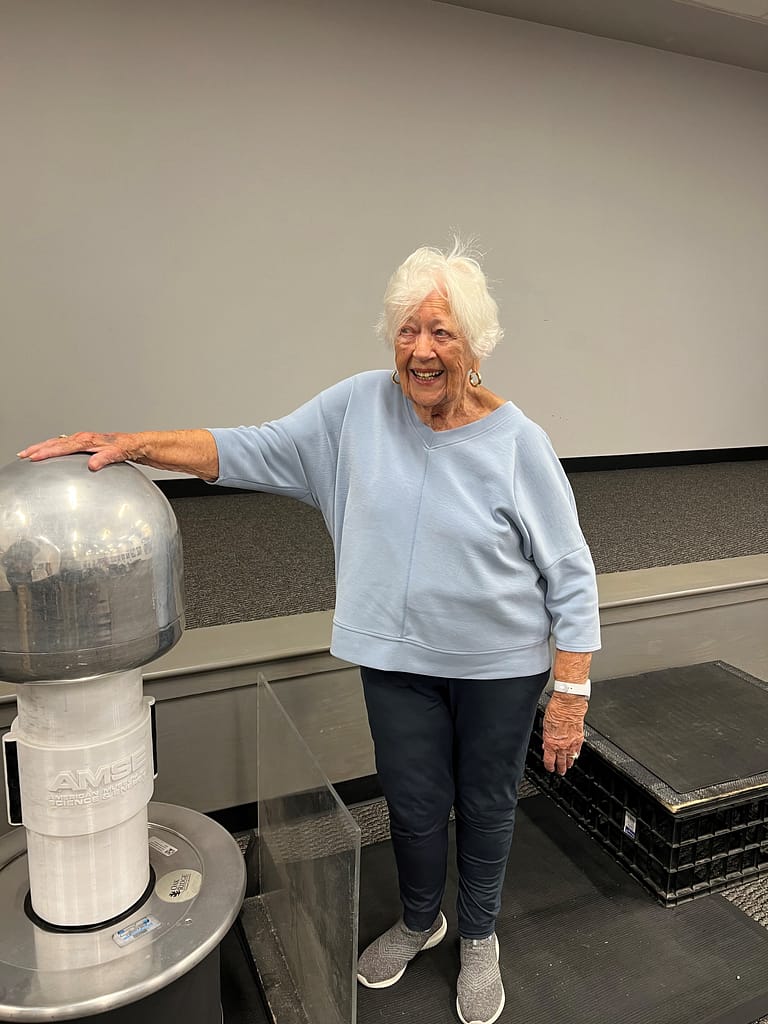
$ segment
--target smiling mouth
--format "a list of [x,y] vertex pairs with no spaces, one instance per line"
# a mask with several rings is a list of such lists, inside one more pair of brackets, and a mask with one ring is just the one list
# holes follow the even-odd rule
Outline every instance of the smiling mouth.
[[442,370],[428,371],[419,371],[411,368],[410,372],[417,380],[427,382],[436,379],[441,376],[443,372]]

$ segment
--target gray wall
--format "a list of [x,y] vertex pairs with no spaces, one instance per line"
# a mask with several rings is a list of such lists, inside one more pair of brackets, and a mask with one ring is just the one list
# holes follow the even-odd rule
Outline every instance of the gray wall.
[[129,429],[259,421],[280,414],[342,376],[391,361],[371,336],[381,291],[394,265],[417,244],[446,242],[451,228],[480,237],[508,336],[486,368],[486,381],[546,426],[561,456],[766,444],[768,280],[768,76],[708,61],[421,0],[282,0],[278,3],[217,0],[3,0],[0,4],[0,122],[3,126],[0,322],[5,387],[0,405],[0,464],[31,439],[80,428]]

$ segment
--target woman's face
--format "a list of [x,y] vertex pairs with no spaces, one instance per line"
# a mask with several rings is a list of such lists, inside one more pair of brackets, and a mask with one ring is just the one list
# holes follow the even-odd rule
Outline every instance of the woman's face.
[[415,406],[418,413],[427,418],[436,415],[450,416],[461,410],[468,386],[468,375],[475,363],[467,341],[461,334],[456,321],[446,301],[436,290],[427,296],[413,315],[402,324],[395,340],[395,361],[403,393]]

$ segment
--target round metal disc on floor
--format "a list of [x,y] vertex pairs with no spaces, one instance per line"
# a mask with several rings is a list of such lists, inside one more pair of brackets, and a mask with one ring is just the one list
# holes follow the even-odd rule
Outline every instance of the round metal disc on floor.
[[198,812],[172,805],[153,803],[149,805],[149,855],[155,883],[144,903],[115,924],[89,931],[60,931],[39,926],[30,919],[24,906],[29,887],[24,832],[21,828],[0,840],[0,1020],[64,1020],[100,1014],[148,997],[186,974],[218,946],[239,913],[245,889],[245,864],[238,845],[222,827]]

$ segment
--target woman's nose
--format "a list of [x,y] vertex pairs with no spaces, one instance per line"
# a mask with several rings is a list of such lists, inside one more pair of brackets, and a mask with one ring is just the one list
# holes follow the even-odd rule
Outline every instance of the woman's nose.
[[422,331],[416,337],[414,349],[414,355],[418,358],[429,358],[432,352],[432,340],[431,336],[428,332]]

